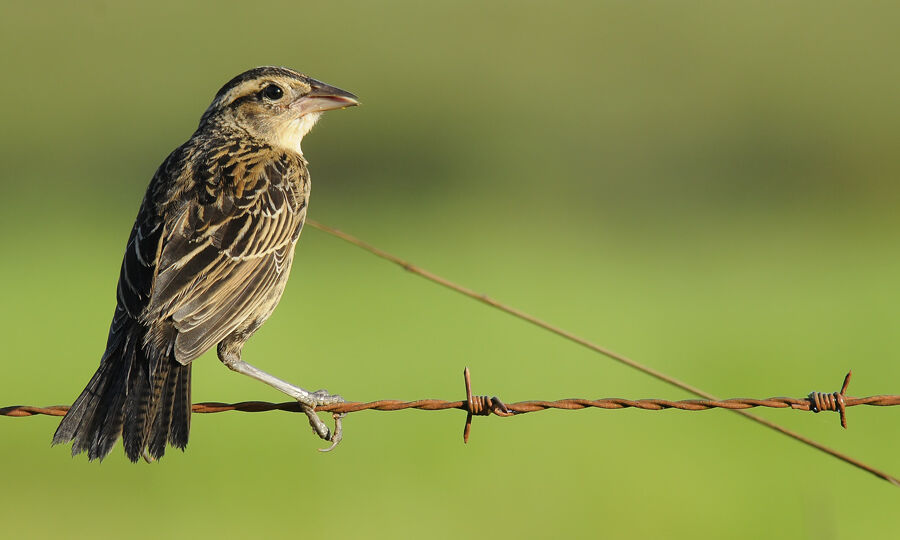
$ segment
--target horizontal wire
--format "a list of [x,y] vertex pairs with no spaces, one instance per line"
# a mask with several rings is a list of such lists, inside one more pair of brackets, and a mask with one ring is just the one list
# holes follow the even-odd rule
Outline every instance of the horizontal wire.
[[[596,399],[572,398],[556,400],[532,400],[503,404],[512,414],[498,414],[493,411],[489,413],[503,417],[551,409],[566,410],[578,410],[592,408],[615,410],[630,408],[652,411],[672,409],[686,411],[703,411],[713,409],[747,409],[760,407],[782,409],[787,408],[803,411],[814,410],[814,404],[807,398],[770,397],[765,399],[739,398],[720,400],[685,400],[675,401],[659,399],[644,399],[632,400],[621,398],[606,398]],[[366,402],[347,402],[316,407],[316,411],[344,414],[367,410],[394,411],[413,409],[430,411],[454,409],[468,410],[467,400],[452,401],[436,399],[421,399],[412,401],[392,400],[381,400]],[[246,401],[237,403],[203,402],[192,404],[193,413],[206,414],[232,411],[247,412],[281,411],[299,413],[303,411],[298,402],[277,403],[260,401]],[[0,408],[0,416],[23,417],[39,415],[64,416],[68,410],[68,406],[37,407],[33,406],[9,406]],[[900,406],[900,395],[877,395],[865,397],[844,397],[845,407],[862,405],[875,406]]]
[[[470,373],[467,367],[464,373],[466,401],[451,401],[435,399],[424,399],[412,401],[382,400],[367,402],[346,402],[315,407],[317,412],[330,412],[334,416],[336,433],[340,433],[341,420],[345,414],[366,410],[393,411],[412,409],[433,411],[437,410],[460,409],[467,412],[463,435],[464,442],[468,442],[474,415],[494,415],[505,417],[551,409],[566,410],[579,410],[589,408],[616,410],[630,408],[655,411],[668,409],[690,411],[709,410],[715,408],[738,410],[759,407],[778,408],[818,412],[835,411],[839,413],[842,427],[847,428],[846,408],[859,405],[880,406],[900,406],[900,395],[880,395],[864,397],[850,397],[845,394],[851,376],[848,372],[840,391],[829,393],[812,392],[805,398],[774,397],[766,399],[738,398],[723,400],[686,400],[674,401],[658,399],[646,399],[632,400],[621,398],[586,399],[574,398],[551,401],[527,401],[505,404],[497,397],[477,396],[472,394]],[[275,410],[293,412],[305,412],[298,402],[275,403],[256,401],[247,401],[236,403],[207,402],[192,404],[193,413],[216,413],[229,411],[252,412],[263,412]],[[63,416],[70,407],[64,406],[41,407],[27,406],[0,407],[0,416],[25,417],[38,415]],[[852,465],[871,472],[896,485],[900,481],[849,456],[841,455],[841,459]]]

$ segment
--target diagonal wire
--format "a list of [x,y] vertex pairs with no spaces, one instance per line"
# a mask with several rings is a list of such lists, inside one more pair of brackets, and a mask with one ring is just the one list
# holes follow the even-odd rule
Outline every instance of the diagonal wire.
[[[396,256],[382,250],[338,229],[307,219],[306,224],[367,251],[377,256],[400,266],[405,270],[459,293],[507,313],[582,346],[690,393],[712,401],[721,401],[717,397],[705,391],[583,338],[522,311],[502,303],[488,296],[459,285]],[[900,488],[900,479],[857,460],[810,438],[743,410],[731,409],[745,418],[767,427],[870,473]]]

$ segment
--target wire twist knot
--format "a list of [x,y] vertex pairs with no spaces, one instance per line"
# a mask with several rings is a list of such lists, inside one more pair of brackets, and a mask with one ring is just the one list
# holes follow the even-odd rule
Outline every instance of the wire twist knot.
[[470,372],[467,366],[464,370],[464,375],[466,394],[466,406],[467,416],[464,431],[464,443],[468,442],[471,426],[472,418],[474,415],[485,416],[492,414],[503,417],[512,416],[516,413],[508,408],[498,397],[478,396],[472,394]]
[[841,390],[831,393],[811,392],[808,397],[810,404],[810,410],[816,413],[823,411],[834,411],[839,412],[841,425],[845,430],[847,427],[845,394],[852,374],[852,370],[845,376]]

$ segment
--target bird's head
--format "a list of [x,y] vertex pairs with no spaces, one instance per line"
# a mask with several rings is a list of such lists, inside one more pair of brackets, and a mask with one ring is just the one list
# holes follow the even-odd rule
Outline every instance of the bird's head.
[[235,77],[221,88],[201,119],[200,129],[231,126],[242,129],[250,135],[271,145],[291,149],[301,154],[300,143],[324,111],[344,108],[358,105],[357,96],[321,82],[288,68],[267,66],[251,69]]

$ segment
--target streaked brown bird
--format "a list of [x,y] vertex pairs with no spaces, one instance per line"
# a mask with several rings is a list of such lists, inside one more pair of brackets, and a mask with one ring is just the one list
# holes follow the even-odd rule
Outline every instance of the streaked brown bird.
[[282,295],[306,213],[310,189],[309,172],[299,144],[324,111],[359,105],[356,96],[284,67],[258,67],[236,76],[219,90],[191,138],[165,158],[148,187],[127,244],[117,288],[117,303],[101,364],[54,433],[53,444],[72,442],[72,455],[87,451],[90,460],[105,458],[122,435],[127,458],[160,459],[167,444],[184,449],[188,441],[191,410],[191,362],[215,345],[221,361],[229,368],[266,383],[299,401],[319,436],[330,441],[337,438],[314,413],[314,406],[342,401],[339,396],[304,390],[255,368],[241,359],[242,346],[273,312]]

